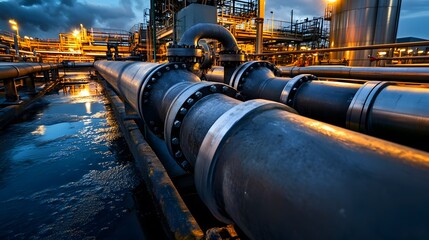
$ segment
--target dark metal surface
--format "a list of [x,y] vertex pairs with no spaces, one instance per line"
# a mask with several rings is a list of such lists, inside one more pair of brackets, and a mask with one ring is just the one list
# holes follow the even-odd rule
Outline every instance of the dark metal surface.
[[348,110],[347,117],[347,127],[354,130],[381,137],[395,141],[404,144],[417,147],[429,151],[429,110],[427,106],[429,106],[429,96],[427,87],[422,87],[418,85],[399,86],[388,82],[375,82],[371,81],[366,83],[358,92],[355,96]]
[[288,105],[292,107],[301,115],[338,126],[345,127],[346,123],[347,110],[355,94],[362,85],[360,84],[320,81],[311,81],[301,86],[295,96],[294,101],[292,101],[293,105]]
[[[208,151],[215,151],[216,161],[211,160],[209,177],[195,180],[206,182],[212,186],[206,190],[214,203],[213,212],[224,212],[227,218],[232,219],[251,239],[395,239],[405,235],[409,238],[428,238],[429,212],[425,205],[429,197],[429,175],[428,154],[329,125],[281,110],[268,110],[244,118],[230,130],[216,150],[201,148],[201,155]],[[219,130],[212,128],[206,138],[218,138]]]

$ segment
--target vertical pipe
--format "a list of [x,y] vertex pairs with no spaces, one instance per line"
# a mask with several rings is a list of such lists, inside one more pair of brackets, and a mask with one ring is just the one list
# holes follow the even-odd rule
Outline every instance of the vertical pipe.
[[153,51],[153,57],[155,63],[156,61],[156,29],[155,22],[156,24],[155,17],[155,0],[151,0],[151,7],[150,18],[152,31]]
[[14,35],[14,44],[16,55],[17,56],[19,56],[19,48],[18,37],[18,33]]
[[256,54],[260,54],[262,53],[263,35],[263,28],[264,18],[265,4],[265,0],[258,0],[258,15],[256,19],[255,18],[256,28],[256,47],[255,45]]

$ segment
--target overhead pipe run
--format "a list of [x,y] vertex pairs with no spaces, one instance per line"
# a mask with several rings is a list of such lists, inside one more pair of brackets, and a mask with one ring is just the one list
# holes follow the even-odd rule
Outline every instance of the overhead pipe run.
[[[195,184],[199,195],[215,217],[226,223],[235,222],[250,239],[287,239],[342,238],[355,239],[408,237],[429,238],[429,210],[426,205],[429,200],[429,154],[303,117],[298,115],[286,105],[265,100],[254,100],[243,102],[235,99],[236,91],[222,83],[201,82],[192,74],[178,64],[176,69],[174,64],[133,63],[97,61],[94,65],[99,72],[141,115],[148,127],[154,113],[150,111],[142,111],[142,105],[155,111],[159,121],[164,123],[164,137],[174,158],[185,168],[195,173]],[[153,94],[153,98],[144,98],[148,83],[152,84],[152,90],[162,94]],[[174,75],[175,82],[170,81]]]
[[414,68],[392,67],[358,67],[336,66],[321,66],[299,67],[280,66],[279,68],[281,76],[288,77],[293,77],[302,74],[312,74],[321,77],[346,78],[354,79],[371,80],[391,81],[408,82],[422,82],[429,83],[429,67]]

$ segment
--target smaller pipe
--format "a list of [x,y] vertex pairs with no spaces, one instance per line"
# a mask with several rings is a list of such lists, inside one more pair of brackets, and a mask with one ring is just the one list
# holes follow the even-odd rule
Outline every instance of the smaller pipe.
[[256,28],[256,43],[255,41],[256,47],[255,45],[256,54],[261,54],[263,49],[263,28],[264,18],[265,4],[265,0],[258,0],[258,9],[257,13],[258,15],[256,19],[255,18]]
[[308,53],[313,53],[334,52],[348,51],[355,50],[380,49],[389,48],[413,47],[416,46],[427,46],[429,45],[429,41],[420,41],[420,42],[398,43],[385,44],[381,44],[362,46],[345,47],[333,48],[316,49],[312,50],[308,50],[288,51],[276,52],[257,54],[250,54],[248,55],[255,56],[269,56],[282,55]]
[[300,67],[279,66],[280,75],[284,77],[293,77],[302,74],[312,74],[321,77],[347,78],[354,79],[379,80],[409,82],[429,82],[429,67],[416,68],[384,67],[358,67],[336,66],[322,66]]

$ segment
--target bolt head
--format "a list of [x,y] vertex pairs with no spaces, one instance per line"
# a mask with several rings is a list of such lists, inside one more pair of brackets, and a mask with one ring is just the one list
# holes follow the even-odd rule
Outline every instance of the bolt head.
[[223,86],[222,89],[223,92],[225,92],[229,89],[228,88],[227,86]]
[[179,139],[177,138],[173,138],[171,141],[172,144],[174,145],[178,145],[179,143]]
[[175,157],[178,158],[182,157],[182,152],[181,151],[178,151],[175,153]]
[[181,108],[179,111],[179,112],[181,115],[185,115],[187,113],[187,109],[185,108]]
[[210,91],[213,92],[217,92],[217,87],[215,85],[211,85],[213,86],[210,86]]
[[194,99],[190,98],[186,100],[186,103],[190,105],[192,105],[194,103]]
[[181,126],[181,122],[179,120],[175,120],[177,121],[174,121],[173,125],[175,128],[179,128]]
[[195,96],[198,98],[200,98],[204,95],[200,92],[198,90],[195,94]]

